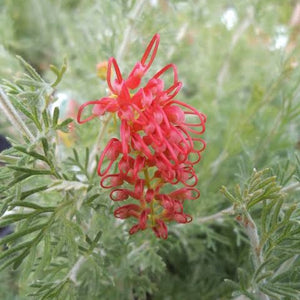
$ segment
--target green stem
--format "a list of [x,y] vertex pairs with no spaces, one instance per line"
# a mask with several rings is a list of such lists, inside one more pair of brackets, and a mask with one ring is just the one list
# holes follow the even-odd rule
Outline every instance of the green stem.
[[97,153],[99,153],[101,148],[101,144],[103,139],[106,132],[106,129],[109,123],[113,116],[113,114],[109,114],[111,115],[103,122],[103,124],[102,128],[98,135],[96,144],[94,146],[92,150],[90,155],[87,173],[91,175],[93,174],[96,166],[96,162],[95,160]]
[[231,206],[227,208],[216,213],[212,215],[211,215],[196,219],[195,222],[202,224],[203,223],[211,222],[215,221],[219,219],[223,219],[226,215],[229,215],[234,213],[234,209],[233,206]]
[[[124,32],[124,37],[117,53],[116,58],[119,62],[122,60],[128,46],[130,42],[130,39],[131,33],[134,27],[136,22],[141,14],[143,10],[143,8],[146,2],[146,0],[138,0],[140,1],[136,1],[136,3],[129,15],[129,22]],[[112,117],[112,113],[111,116],[107,118],[104,122],[102,129],[99,134],[97,140],[97,142],[91,152],[89,163],[88,174],[93,174],[96,166],[95,158],[97,153],[100,151],[100,146],[107,126]]]
[[140,1],[136,1],[136,3],[134,7],[129,15],[129,23],[124,32],[124,37],[122,42],[119,48],[119,50],[116,56],[118,62],[120,62],[122,60],[127,48],[130,41],[130,39],[131,33],[135,25],[136,20],[138,20],[143,10],[144,5],[146,2],[146,0],[138,0]]
[[5,93],[1,87],[0,88],[0,106],[11,123],[14,127],[20,131],[33,143],[34,143],[35,139],[33,135],[29,129],[23,121],[20,116],[11,103],[8,97]]
[[[252,258],[254,265],[256,269],[260,267],[264,262],[263,254],[262,253],[262,249],[259,238],[258,231],[256,224],[251,216],[248,211],[244,212],[246,219],[247,220],[242,220],[239,222],[245,229],[245,231],[249,239],[252,252]],[[257,287],[256,290],[256,294],[258,298],[256,299],[261,300],[269,300],[269,296],[260,291]]]

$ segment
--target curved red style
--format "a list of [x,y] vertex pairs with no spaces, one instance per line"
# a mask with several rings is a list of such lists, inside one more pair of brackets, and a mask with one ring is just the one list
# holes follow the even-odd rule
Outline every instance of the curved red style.
[[[112,57],[108,60],[106,81],[111,94],[101,99],[85,102],[79,109],[77,117],[78,124],[82,124],[107,113],[113,113],[119,121],[118,138],[110,139],[100,156],[97,169],[98,175],[102,177],[100,183],[102,188],[111,189],[110,197],[113,201],[123,203],[128,201],[132,202],[115,209],[114,214],[115,218],[126,219],[132,217],[137,221],[130,229],[128,233],[133,234],[151,228],[158,238],[166,239],[168,235],[167,223],[174,221],[178,223],[188,223],[192,221],[192,217],[183,211],[185,200],[195,200],[200,197],[200,192],[196,187],[198,180],[194,167],[200,160],[206,145],[205,141],[200,137],[205,131],[206,116],[190,105],[175,99],[183,85],[179,80],[177,66],[171,63],[165,66],[154,74],[144,87],[140,87],[143,78],[150,68],[156,56],[160,40],[159,34],[155,34],[148,45],[140,61],[136,63],[127,78],[123,77],[116,59]],[[172,73],[172,83],[165,87],[164,77]],[[166,193],[162,192],[167,185],[173,186],[173,191]],[[93,106],[90,115],[86,114],[89,106]]]

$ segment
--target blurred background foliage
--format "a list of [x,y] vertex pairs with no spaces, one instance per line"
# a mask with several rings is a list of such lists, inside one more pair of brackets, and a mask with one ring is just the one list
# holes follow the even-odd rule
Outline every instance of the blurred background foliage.
[[[129,71],[142,54],[145,46],[156,31],[161,34],[161,43],[152,70],[172,62],[177,65],[180,79],[185,86],[177,98],[194,106],[208,116],[206,135],[207,146],[197,170],[201,199],[187,204],[194,217],[193,223],[182,227],[172,227],[169,241],[157,241],[148,235],[140,234],[122,243],[123,233],[117,233],[109,227],[114,223],[94,220],[95,227],[100,226],[104,233],[103,244],[115,257],[114,265],[104,267],[111,272],[106,274],[108,283],[94,284],[98,296],[86,298],[92,285],[87,283],[80,291],[80,299],[135,299],[136,295],[151,299],[231,299],[232,288],[224,282],[225,277],[236,281],[238,268],[250,269],[249,252],[246,239],[238,225],[230,218],[212,223],[202,223],[201,218],[230,206],[229,202],[218,192],[222,184],[232,188],[236,183],[243,185],[254,169],[271,168],[283,187],[291,182],[296,163],[295,153],[299,152],[300,147],[299,60],[300,2],[293,0],[204,0],[170,1],[164,0],[134,1],[116,0],[112,1],[78,0],[30,0],[24,1],[0,0],[0,75],[2,79],[12,80],[19,77],[22,68],[15,56],[20,55],[36,69],[45,79],[54,79],[48,65],[61,65],[65,56],[68,62],[68,69],[56,92],[59,104],[72,98],[80,104],[88,100],[98,99],[106,95],[106,83],[97,77],[96,65],[112,56],[121,57],[120,66],[124,74]],[[2,271],[0,278],[0,299],[21,299],[27,289],[16,283],[16,274]],[[76,129],[75,146],[79,153],[94,144],[99,128],[99,121],[95,120]],[[18,137],[2,114],[0,120],[0,133],[13,137]],[[136,261],[130,259],[130,265],[126,260],[132,249],[142,247]],[[89,279],[91,268],[87,263],[81,275],[83,282]],[[130,41],[123,50],[122,43],[127,33]],[[148,239],[152,247],[147,247],[142,243]],[[101,201],[110,202],[104,193]],[[296,202],[298,198],[288,197],[288,201]],[[140,10],[138,17],[134,17],[137,6]]]

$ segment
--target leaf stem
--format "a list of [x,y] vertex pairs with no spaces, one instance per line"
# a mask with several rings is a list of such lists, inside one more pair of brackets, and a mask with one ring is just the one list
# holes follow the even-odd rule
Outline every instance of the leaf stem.
[[234,213],[234,209],[233,206],[231,206],[218,212],[214,214],[200,218],[198,218],[194,221],[197,222],[199,224],[210,222],[220,219],[222,219],[225,217],[223,216],[229,215]]
[[87,173],[88,174],[92,175],[94,172],[96,166],[96,162],[95,159],[97,154],[100,150],[101,148],[101,144],[104,136],[106,132],[106,129],[109,123],[113,116],[113,114],[109,115],[103,123],[103,124],[102,128],[98,135],[96,144],[94,146],[91,152],[89,159],[89,161]]
[[[119,62],[122,60],[127,48],[130,41],[130,37],[136,21],[141,14],[143,10],[144,5],[146,2],[146,0],[138,0],[140,1],[136,1],[136,3],[131,12],[129,16],[129,23],[124,32],[124,37],[122,42],[119,48],[118,52],[116,56],[117,61]],[[104,122],[102,129],[99,134],[95,145],[91,152],[89,163],[88,174],[92,175],[96,166],[95,158],[97,153],[100,149],[100,146],[107,126],[113,115],[112,113]]]
[[285,193],[300,189],[300,182],[295,182],[297,183],[293,183],[281,189],[281,191]]
[[86,260],[86,257],[82,256],[79,257],[79,258],[73,266],[69,273],[67,277],[77,286],[78,284],[77,279],[77,275],[82,265]]
[[0,88],[0,106],[11,123],[14,127],[20,131],[33,143],[34,143],[35,139],[33,135],[29,129],[23,121],[20,116],[11,103],[8,97],[5,93],[1,87]]
[[140,1],[136,1],[136,3],[130,15],[129,16],[129,23],[124,32],[124,37],[118,52],[116,56],[117,61],[119,61],[120,62],[122,60],[127,48],[130,41],[130,36],[135,24],[135,22],[141,14],[143,10],[143,7],[146,1],[147,0],[138,0]]
[[[244,212],[245,218],[239,219],[237,219],[239,223],[243,226],[247,235],[249,239],[252,252],[252,258],[255,268],[256,269],[260,267],[264,262],[261,245],[260,246],[260,241],[257,227],[252,217],[249,212],[245,210]],[[256,290],[257,298],[259,300],[270,300],[269,296],[260,291],[258,287]]]

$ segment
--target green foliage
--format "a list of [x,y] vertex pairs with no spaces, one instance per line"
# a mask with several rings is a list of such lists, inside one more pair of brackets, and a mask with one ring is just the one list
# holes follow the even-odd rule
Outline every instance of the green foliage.
[[[300,294],[299,275],[300,262],[299,257],[300,238],[299,207],[294,203],[287,202],[283,189],[277,184],[275,176],[268,176],[269,170],[267,169],[261,171],[254,171],[252,175],[243,189],[237,184],[234,195],[229,192],[225,187],[222,187],[223,194],[233,203],[235,211],[237,215],[236,219],[244,228],[249,239],[252,250],[253,269],[252,273],[246,272],[241,268],[239,272],[239,280],[240,286],[231,281],[231,283],[238,292],[245,295],[251,299],[269,299],[262,297],[267,295],[272,299],[282,299],[282,297],[287,297],[287,299],[299,299]],[[258,217],[260,214],[260,219],[255,222],[251,215]]]
[[[93,1],[58,1],[36,0],[20,1],[0,0],[0,65],[1,85],[14,109],[28,131],[22,132],[14,125],[10,126],[4,114],[0,117],[0,132],[9,137],[13,147],[0,155],[0,213],[0,227],[9,225],[14,232],[0,240],[0,299],[212,299],[233,299],[242,295],[251,299],[299,299],[299,184],[300,180],[299,139],[300,125],[299,78],[299,29],[290,21],[295,9],[294,1],[267,0],[263,1],[242,0],[221,2],[217,0],[159,1]],[[170,238],[166,241],[157,240],[150,231],[128,236],[129,225],[115,220],[112,212],[117,205],[108,200],[109,191],[101,189],[95,167],[103,146],[114,133],[114,123],[104,118],[96,119],[79,127],[66,107],[72,98],[79,103],[107,96],[106,83],[96,77],[96,64],[114,55],[126,75],[142,54],[141,50],[156,31],[161,34],[161,43],[153,70],[169,63],[176,63],[184,87],[177,97],[205,113],[208,119],[205,137],[207,147],[197,171],[201,199],[185,204],[195,220],[190,225],[170,225]],[[225,17],[230,8],[237,18],[231,27]],[[287,38],[287,45],[278,45],[278,41]]]

